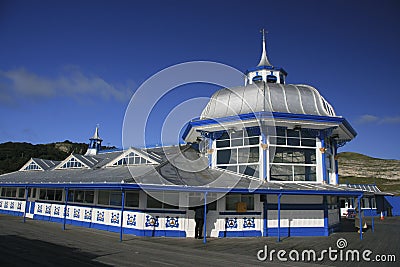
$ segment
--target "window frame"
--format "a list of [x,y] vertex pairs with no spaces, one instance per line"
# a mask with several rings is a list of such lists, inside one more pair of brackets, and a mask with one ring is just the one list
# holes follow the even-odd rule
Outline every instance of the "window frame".
[[[229,193],[225,195],[225,210],[228,211],[236,211],[236,204],[242,202],[246,203],[246,210],[249,211],[254,211],[255,209],[255,199],[254,194],[245,194],[233,193]],[[233,203],[228,203],[228,200],[233,199],[235,198],[239,201],[237,201]],[[248,198],[252,200],[251,202],[247,201],[246,200],[245,202],[246,198]],[[251,206],[249,207],[248,203],[251,203]]]
[[[317,138],[303,130],[294,130],[281,127],[276,129],[276,133],[267,137],[269,146],[268,157],[271,158],[273,153],[274,160],[267,163],[269,166],[268,180],[272,182],[311,182],[315,183],[318,179],[317,168],[318,155],[317,144]],[[274,166],[278,166],[275,168],[287,168],[287,170],[291,169],[286,176],[284,172],[280,175],[273,174]],[[277,150],[281,150],[282,158],[281,162],[276,162]],[[298,153],[302,158],[301,162],[296,161],[299,157],[294,158],[294,153]],[[281,180],[273,177],[277,177],[279,176],[285,177],[283,176],[291,177],[291,179],[285,179]],[[290,153],[292,156],[291,162],[285,162],[285,159],[289,159]],[[304,172],[295,172],[300,168],[304,168]],[[306,160],[309,156],[311,161]],[[283,157],[286,153],[287,157]],[[300,179],[297,177],[303,177]]]
[[[259,178],[261,170],[261,156],[260,149],[261,137],[258,133],[253,133],[248,129],[230,133],[225,131],[220,137],[214,140],[215,144],[215,148],[212,156],[215,157],[215,167],[226,170],[236,172],[236,173],[253,177]],[[228,162],[224,161],[219,161],[219,157],[225,157],[221,154],[225,151],[229,151]],[[241,153],[244,149],[248,149],[248,153]],[[246,160],[242,161],[244,157]],[[241,156],[245,154],[245,157]]]
[[[40,201],[53,202],[63,202],[63,189],[55,188],[39,188],[38,200]],[[54,199],[49,199],[49,195],[53,195],[51,193],[50,191],[54,191],[53,198]],[[56,198],[57,194],[58,191],[58,194],[61,194],[61,199],[57,200]],[[44,192],[44,196],[43,197],[41,196],[42,192]],[[50,193],[48,193],[49,191]]]
[[[151,209],[179,210],[180,208],[179,204],[180,196],[179,192],[171,192],[161,191],[159,192],[152,192],[155,194],[159,196],[161,195],[158,195],[162,192],[162,196],[163,202],[147,193],[146,196],[146,209],[152,210]],[[167,203],[164,201],[166,197],[165,196],[167,195],[171,195],[174,197],[178,196],[178,204],[177,206]],[[154,203],[160,204],[160,206],[157,206],[149,207],[149,200],[154,201]]]

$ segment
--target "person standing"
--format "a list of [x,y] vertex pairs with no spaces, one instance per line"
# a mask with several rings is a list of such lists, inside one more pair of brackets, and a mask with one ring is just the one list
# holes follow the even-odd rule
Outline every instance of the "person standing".
[[204,206],[199,206],[195,208],[195,238],[202,239],[203,237],[202,232],[203,234],[204,218]]

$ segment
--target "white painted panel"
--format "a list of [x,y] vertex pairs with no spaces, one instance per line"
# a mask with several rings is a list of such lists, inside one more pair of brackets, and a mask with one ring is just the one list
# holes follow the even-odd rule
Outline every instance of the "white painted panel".
[[[280,226],[283,227],[324,227],[324,210],[282,210],[281,215]],[[274,210],[268,212],[267,216],[268,220],[268,227],[278,227],[278,212]]]
[[97,208],[93,208],[92,215],[92,223],[103,224],[107,224],[106,215],[109,215],[107,214],[105,209]]
[[64,211],[64,207],[66,206],[59,204],[53,204],[52,206],[51,215],[52,217],[63,218]]

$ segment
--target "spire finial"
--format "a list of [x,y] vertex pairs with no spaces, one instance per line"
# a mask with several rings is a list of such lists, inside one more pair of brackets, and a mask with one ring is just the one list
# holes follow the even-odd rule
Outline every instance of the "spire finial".
[[263,49],[260,61],[258,65],[257,66],[272,66],[267,57],[266,46],[266,36],[264,36],[268,33],[264,28],[260,31],[262,34],[262,47]]
[[97,124],[93,137],[89,138],[90,142],[87,151],[85,154],[85,156],[92,156],[97,155],[101,148],[101,142],[104,141],[100,138],[99,133],[99,124]]
[[97,140],[101,140],[100,136],[99,135],[99,124],[97,124],[96,127],[95,132],[92,138],[91,139]]

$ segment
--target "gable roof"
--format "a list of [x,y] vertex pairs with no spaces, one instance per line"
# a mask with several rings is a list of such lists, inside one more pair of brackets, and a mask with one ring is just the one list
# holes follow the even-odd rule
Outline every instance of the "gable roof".
[[[63,168],[63,166],[67,163],[72,160],[74,160],[78,162],[82,165],[83,165],[83,168],[90,168],[89,165],[95,165],[90,162],[90,160],[88,163],[88,160],[84,158],[84,156],[76,154],[70,154],[69,156],[58,165],[57,166],[55,169],[55,170],[70,169],[68,168]],[[79,167],[70,167],[75,169],[77,168],[81,168]]]
[[45,170],[49,170],[53,168],[59,164],[61,162],[59,161],[50,160],[44,159],[36,158],[32,158],[22,167],[21,167],[19,171],[30,171],[25,169],[33,163],[34,164],[40,169],[37,169],[43,171]]
[[143,158],[151,164],[157,164],[161,163],[161,157],[157,158],[156,157],[155,155],[151,155],[144,150],[140,150],[132,147],[124,151],[118,156],[113,159],[106,164],[105,167],[114,167],[117,162],[126,157],[132,153],[142,158]]

